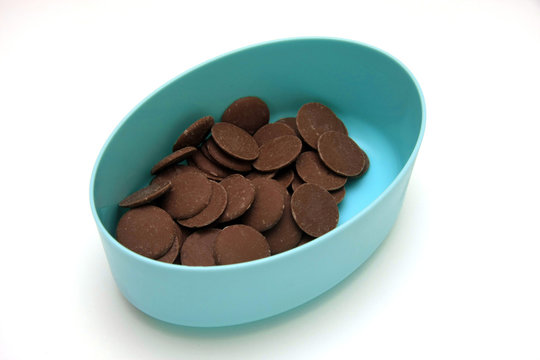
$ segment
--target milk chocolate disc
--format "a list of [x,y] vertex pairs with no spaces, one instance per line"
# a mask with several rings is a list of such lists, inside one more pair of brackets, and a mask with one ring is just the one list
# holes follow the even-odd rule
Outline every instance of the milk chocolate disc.
[[250,134],[254,134],[259,128],[268,123],[269,119],[269,111],[268,107],[264,101],[256,97],[251,96],[238,99],[231,104],[224,112],[221,119],[224,122],[231,123],[245,130]]
[[337,205],[333,196],[329,194],[326,190],[319,186],[314,184],[306,183],[297,188],[293,194],[291,200],[291,209],[293,217],[299,227],[306,233],[311,236],[318,237],[328,232],[336,227],[339,219],[339,214]]
[[291,135],[285,135],[271,140],[260,147],[258,159],[253,162],[253,167],[260,171],[272,171],[280,169],[292,163],[297,157],[299,155],[302,148],[302,142],[298,137]]
[[250,134],[238,126],[225,122],[217,123],[211,128],[212,137],[217,145],[226,153],[231,156],[238,159],[251,161],[256,159],[259,154],[259,147],[257,143]]
[[217,234],[222,230],[216,229],[203,229],[194,232],[189,236],[186,239],[181,249],[180,259],[182,265],[191,266],[211,266],[216,265],[214,257],[214,246]]
[[274,179],[280,183],[284,188],[288,188],[291,184],[295,176],[294,171],[291,167],[287,167],[282,169],[278,171],[274,177]]
[[300,154],[297,159],[296,164],[296,169],[297,173],[302,180],[307,183],[312,183],[320,186],[327,190],[335,190],[344,186],[348,178],[337,174],[336,174],[326,167],[316,152],[312,151],[308,151]]
[[255,188],[251,181],[239,174],[233,174],[222,180],[220,184],[223,186],[227,193],[227,205],[222,215],[218,220],[218,222],[227,222],[235,219],[241,216],[251,207],[255,197]]
[[205,139],[214,123],[214,120],[212,116],[206,116],[196,121],[185,130],[179,137],[173,147],[173,151],[176,151],[184,147],[191,146],[196,147]]
[[217,146],[211,137],[205,144],[205,145],[210,157],[216,162],[224,167],[235,171],[242,172],[247,172],[252,169],[251,162],[247,161],[239,160],[228,155],[224,152]]
[[268,230],[276,224],[280,219],[283,213],[285,205],[285,189],[276,181],[272,179],[256,178],[251,181],[255,187],[255,198],[251,207],[242,217],[240,221],[242,223],[250,226],[261,232]]
[[212,176],[212,180],[219,180],[224,178],[230,175],[230,172],[226,169],[217,164],[209,159],[200,151],[196,151],[190,158],[190,162],[205,173]]
[[330,192],[330,193],[334,198],[336,202],[336,204],[339,204],[344,198],[346,193],[345,191],[345,187],[343,187],[337,190],[331,191]]
[[298,130],[295,117],[289,117],[280,119],[275,123],[280,123],[284,124],[288,126],[294,131],[296,136],[301,137],[300,132],[299,134]]
[[212,184],[203,173],[194,171],[188,167],[179,167],[176,174],[171,180],[172,187],[167,193],[158,199],[158,204],[171,215],[174,219],[184,219],[192,217],[202,211],[209,203],[212,193]]
[[179,254],[181,246],[182,246],[184,239],[180,229],[177,225],[180,235],[177,234],[174,238],[173,244],[172,245],[168,251],[161,257],[160,257],[155,260],[159,261],[172,264],[175,261]]
[[366,164],[367,155],[365,153],[350,137],[339,132],[333,131],[328,131],[319,137],[317,148],[321,159],[326,166],[336,173],[345,176],[357,176],[361,174]]
[[271,253],[274,254],[280,253],[294,248],[300,240],[302,235],[302,232],[296,223],[292,216],[290,203],[291,201],[291,196],[286,192],[284,212],[278,223],[271,229],[263,233],[270,247]]
[[194,216],[190,218],[179,220],[177,220],[180,225],[190,228],[200,228],[208,225],[212,223],[220,217],[224,210],[227,204],[227,193],[223,186],[215,182],[211,182],[212,186],[212,194],[208,206],[200,212]]
[[224,228],[217,236],[214,247],[214,254],[217,263],[221,265],[232,264],[250,261],[270,256],[270,249],[268,243],[263,235],[252,227],[244,225],[232,225]]
[[317,143],[319,136],[328,131],[337,131],[347,135],[348,133],[346,128],[342,121],[327,107],[325,105],[318,103],[308,103],[303,105],[298,112],[296,119],[298,131],[305,142],[310,146],[315,149],[317,148]]
[[154,200],[158,198],[170,190],[171,186],[170,180],[165,182],[151,184],[131,194],[122,200],[118,206],[131,208],[147,204]]
[[121,217],[118,223],[116,231],[118,241],[127,248],[141,255],[154,259],[161,257],[170,249],[176,236],[175,224],[173,220],[167,212],[153,205],[145,205],[128,211]]
[[161,170],[169,166],[180,162],[186,159],[195,153],[197,150],[195,147],[189,146],[180,149],[168,155],[162,159],[157,163],[154,166],[151,170],[151,174],[155,174]]
[[205,175],[201,170],[193,166],[187,165],[173,165],[175,166],[170,166],[161,171],[151,180],[151,184],[161,184],[165,183],[170,182],[179,174],[183,172],[191,172]]
[[258,129],[256,133],[253,136],[253,137],[260,147],[265,143],[275,138],[286,135],[290,135],[297,136],[293,129],[291,129],[288,125],[281,123],[270,123],[272,124],[267,124]]

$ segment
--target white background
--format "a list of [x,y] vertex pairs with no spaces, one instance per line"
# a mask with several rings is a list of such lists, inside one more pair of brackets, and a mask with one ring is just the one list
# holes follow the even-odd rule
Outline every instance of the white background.
[[[0,0],[0,104],[1,138],[0,359],[74,358],[85,359],[153,358],[210,359],[278,358],[299,359],[349,358],[380,359],[540,359],[540,178],[539,174],[540,70],[540,0],[455,0],[451,1],[391,0],[356,2],[329,1],[209,2],[13,0]],[[102,144],[124,115],[149,93],[178,74],[214,56],[247,45],[280,38],[312,35],[350,38],[380,47],[402,60],[416,76],[423,89],[427,106],[427,130],[399,219],[389,238],[367,263],[336,288],[307,305],[271,319],[237,327],[205,330],[177,327],[158,322],[135,310],[119,293],[110,274],[90,210],[88,193],[91,170]]]

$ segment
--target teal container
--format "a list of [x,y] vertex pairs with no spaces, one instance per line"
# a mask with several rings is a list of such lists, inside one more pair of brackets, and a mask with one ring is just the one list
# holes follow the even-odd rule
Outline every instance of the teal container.
[[[186,72],[161,87],[144,100],[124,118],[106,142],[97,159],[91,179],[90,198],[92,210],[112,274],[121,293],[136,307],[150,316],[174,324],[203,327],[216,327],[250,322],[281,313],[311,300],[336,285],[367,260],[387,236],[398,216],[425,128],[425,106],[420,88],[413,76],[397,59],[376,48],[354,41],[325,38],[297,38],[270,42],[241,49],[216,58]],[[149,169],[169,152],[178,135],[195,120],[209,114],[219,120],[225,108],[237,98],[251,95],[261,97],[269,106],[272,122],[284,117],[294,116],[303,103],[317,101],[329,106],[345,123],[351,136],[368,154],[371,164],[369,171],[361,179],[350,179],[346,186],[346,198],[340,205],[340,220],[337,228],[307,244],[276,256],[241,264],[210,267],[191,267],[167,264],[143,257],[121,246],[114,238],[116,224],[123,211],[116,205],[124,197],[146,185],[150,179]]]

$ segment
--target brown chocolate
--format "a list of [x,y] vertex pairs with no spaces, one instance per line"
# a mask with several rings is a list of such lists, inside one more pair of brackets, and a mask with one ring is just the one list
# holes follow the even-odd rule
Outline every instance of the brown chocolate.
[[161,171],[151,180],[151,184],[156,184],[170,182],[180,173],[185,172],[189,172],[201,174],[205,175],[202,171],[194,166],[186,165],[174,165],[168,167]]
[[193,266],[211,266],[216,265],[214,254],[214,246],[216,237],[221,230],[213,228],[208,229],[203,229],[196,231],[187,237],[181,249],[180,258],[182,265]]
[[294,175],[294,177],[290,185],[291,188],[293,192],[301,185],[305,183],[297,174],[295,170]]
[[318,237],[328,232],[336,227],[339,219],[339,214],[336,202],[333,196],[320,186],[314,184],[306,183],[297,188],[293,194],[291,200],[291,209],[293,217],[298,226],[306,233],[311,236]]
[[156,259],[157,260],[163,262],[172,264],[177,258],[180,252],[180,248],[181,248],[184,241],[184,236],[181,231],[179,226],[177,224],[177,229],[172,246],[170,248],[163,256]]
[[343,187],[337,190],[331,191],[330,192],[330,193],[334,198],[336,202],[336,204],[339,204],[344,198],[346,193],[345,191],[345,187]]
[[301,137],[300,132],[299,134],[298,130],[295,117],[289,117],[280,119],[275,123],[280,123],[284,124],[288,126],[294,131],[296,136]]
[[161,170],[169,166],[173,165],[182,161],[193,155],[197,150],[195,147],[189,146],[180,149],[168,155],[155,164],[151,170],[151,174],[155,174]]
[[196,147],[205,139],[214,123],[214,120],[212,116],[206,116],[201,118],[196,121],[185,130],[178,138],[175,143],[173,147],[173,151],[176,151],[182,148],[190,146]]
[[269,179],[273,178],[276,174],[276,171],[264,172],[260,172],[255,170],[253,171],[252,171],[245,176],[247,179],[252,180],[258,178],[264,178]]
[[316,239],[315,238],[304,233],[303,232],[301,239],[298,243],[296,247],[298,247],[302,245],[306,244],[314,239]]
[[126,207],[131,208],[147,204],[158,198],[170,190],[172,182],[168,181],[163,182],[151,184],[129,195],[120,202],[119,205],[121,207]]
[[223,186],[215,182],[211,182],[212,186],[212,194],[208,206],[200,212],[194,216],[190,218],[178,220],[177,219],[178,223],[185,227],[192,228],[200,228],[208,225],[212,223],[218,219],[222,214],[227,204],[227,193]]
[[260,171],[272,171],[280,169],[292,163],[298,156],[302,148],[302,142],[298,137],[291,135],[285,135],[271,140],[260,147],[258,159],[254,161],[253,166],[256,169]]
[[220,180],[230,175],[230,171],[217,164],[209,159],[200,151],[196,151],[192,156],[189,163],[192,164],[208,175],[210,175],[212,180]]
[[270,249],[268,243],[263,235],[258,231],[250,226],[242,225],[232,225],[226,227],[217,235],[214,247],[214,254],[217,264],[223,265],[232,264],[250,261],[270,256]]
[[263,233],[270,247],[272,255],[289,250],[295,247],[300,240],[302,235],[302,232],[296,223],[292,216],[291,209],[291,196],[286,192],[284,212],[278,223],[271,229]]
[[222,122],[214,125],[211,130],[212,136],[215,142],[224,152],[233,157],[242,160],[249,160],[247,161],[255,160],[259,154],[259,147],[256,142],[250,134],[241,128],[232,124],[226,122]]
[[255,197],[255,188],[251,181],[239,174],[233,174],[222,180],[220,184],[223,186],[227,193],[227,205],[222,215],[218,220],[218,222],[229,222],[243,215],[251,206]]
[[269,109],[265,102],[259,98],[251,96],[240,98],[235,101],[226,109],[221,118],[223,122],[231,123],[245,130],[250,134],[254,134],[259,128],[268,123],[269,119]]
[[119,242],[127,248],[143,256],[155,259],[163,256],[171,247],[176,236],[175,223],[168,213],[158,207],[151,205],[146,205],[137,208],[131,209],[124,214],[119,220],[116,231],[116,237]]
[[214,161],[222,166],[234,171],[243,172],[247,172],[252,169],[251,162],[236,159],[228,155],[224,152],[217,146],[211,137],[205,144],[205,148],[207,149],[209,155]]
[[274,179],[280,183],[284,188],[288,188],[291,184],[295,176],[293,168],[289,167],[278,170],[278,171],[274,177]]
[[272,124],[267,124],[258,129],[256,133],[252,136],[258,144],[259,147],[275,138],[286,135],[291,135],[296,136],[295,131],[285,124],[279,123],[270,123]]
[[272,179],[256,178],[251,181],[255,187],[255,198],[251,207],[241,218],[240,222],[250,226],[261,232],[268,230],[276,224],[280,219],[283,213],[285,204],[285,189],[276,181]]
[[316,152],[312,151],[308,151],[300,154],[297,159],[296,164],[296,169],[297,173],[302,180],[307,183],[312,183],[320,186],[327,190],[335,190],[344,186],[348,178],[337,174],[326,167]]
[[345,176],[357,176],[363,173],[363,170],[366,164],[367,154],[357,145],[355,141],[348,136],[336,131],[328,131],[320,136],[318,142],[318,147],[317,147],[320,158],[327,167],[336,173]]
[[333,111],[324,105],[319,103],[307,103],[301,107],[297,114],[296,120],[298,130],[301,136],[306,143],[313,148],[316,149],[319,136],[328,131],[337,131],[347,135],[348,133],[346,128],[342,121],[333,113]]
[[178,167],[174,176],[171,180],[172,186],[170,190],[164,195],[158,199],[158,205],[168,212],[174,219],[184,219],[192,217],[200,212],[209,204],[212,193],[212,187],[211,183],[203,173],[199,171],[195,171],[189,167]]

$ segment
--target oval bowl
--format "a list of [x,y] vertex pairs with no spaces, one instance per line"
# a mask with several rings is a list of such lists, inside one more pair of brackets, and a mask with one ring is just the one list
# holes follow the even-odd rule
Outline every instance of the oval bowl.
[[[425,106],[420,88],[412,74],[394,57],[371,46],[349,40],[325,38],[297,38],[268,42],[234,51],[197,66],[172,80],[148,96],[124,118],[106,141],[95,163],[90,183],[90,203],[112,275],[120,291],[131,304],[152,317],[174,324],[203,327],[226,326],[254,321],[278,314],[305,303],[336,285],[362,264],[386,238],[398,215],[423,135],[425,124]],[[284,117],[294,116],[303,103],[317,101],[329,106],[345,123],[351,136],[368,154],[371,165],[366,174],[357,180],[350,179],[346,186],[346,197],[339,206],[340,220],[336,229],[302,246],[265,259],[233,265],[209,267],[192,267],[162,263],[141,256],[123,247],[114,238],[116,223],[124,211],[116,205],[121,199],[149,183],[151,166],[168,153],[179,134],[196,119],[210,114],[218,121],[226,107],[237,98],[251,95],[261,97],[269,106],[272,122]]]

